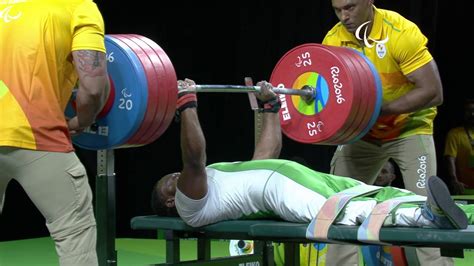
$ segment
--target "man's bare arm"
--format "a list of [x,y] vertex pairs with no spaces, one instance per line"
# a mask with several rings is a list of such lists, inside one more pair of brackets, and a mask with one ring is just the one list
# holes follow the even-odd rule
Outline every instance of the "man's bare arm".
[[70,127],[77,127],[78,130],[83,129],[91,125],[94,121],[97,115],[103,107],[109,94],[110,87],[107,70],[106,55],[102,52],[90,50],[79,50],[72,52],[75,67],[79,77],[79,85],[76,97],[76,118],[70,120]]
[[[263,121],[262,130],[258,141],[257,142],[252,160],[278,158],[280,154],[282,146],[282,140],[280,120],[278,110],[275,112],[263,112]],[[276,94],[271,90],[272,86],[270,83],[264,82],[260,82],[256,85],[262,87],[262,92],[256,96],[261,100],[266,101],[270,99],[278,99]]]
[[411,91],[397,99],[391,102],[386,103],[382,107],[380,115],[388,115],[408,113],[418,111],[427,108],[440,105],[443,103],[443,89],[438,69],[435,61],[433,60],[406,76],[408,79],[415,84],[415,88]]
[[[180,136],[183,167],[177,185],[178,189],[187,196],[193,199],[201,199],[207,194],[207,175],[205,171],[206,163],[206,141],[199,120],[196,107],[189,107],[180,112],[181,125]],[[194,84],[194,81],[189,80],[185,80],[185,82],[179,81],[181,87],[185,87]]]

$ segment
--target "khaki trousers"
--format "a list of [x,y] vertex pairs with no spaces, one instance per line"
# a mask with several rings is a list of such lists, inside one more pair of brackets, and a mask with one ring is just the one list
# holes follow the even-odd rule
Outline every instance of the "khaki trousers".
[[92,194],[85,168],[74,152],[66,153],[27,150],[8,147],[0,147],[0,213],[4,205],[6,188],[11,179],[18,181],[29,197],[45,218],[47,227],[54,242],[60,265],[65,266],[85,266],[98,265],[96,249],[96,224],[92,204]]

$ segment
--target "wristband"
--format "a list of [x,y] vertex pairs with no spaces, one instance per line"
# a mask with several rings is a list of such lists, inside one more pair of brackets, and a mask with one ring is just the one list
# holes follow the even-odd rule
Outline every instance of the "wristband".
[[195,102],[197,105],[197,97],[195,93],[193,92],[181,92],[183,93],[178,93],[178,96],[176,109],[180,109],[184,106],[188,104],[190,102]]
[[178,93],[178,97],[175,115],[175,121],[179,123],[180,119],[181,114],[185,109],[190,108],[197,108],[197,98],[195,93],[193,92],[181,92],[183,93]]
[[258,101],[260,107],[258,111],[258,112],[263,113],[269,112],[272,113],[278,113],[281,107],[281,102],[279,98],[280,97],[276,97],[272,99],[264,102]]

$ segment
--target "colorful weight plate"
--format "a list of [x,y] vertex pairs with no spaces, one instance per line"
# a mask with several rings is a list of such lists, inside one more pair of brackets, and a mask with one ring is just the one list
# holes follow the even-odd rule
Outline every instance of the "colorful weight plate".
[[323,45],[317,44],[303,44],[288,51],[279,61],[273,71],[270,80],[273,85],[289,88],[301,89],[305,84],[316,88],[317,100],[311,104],[307,104],[303,101],[298,101],[299,96],[281,95],[282,107],[280,111],[282,130],[289,138],[302,143],[323,144],[344,128],[351,111],[354,97],[353,90],[354,82],[344,61],[340,60],[336,54]]

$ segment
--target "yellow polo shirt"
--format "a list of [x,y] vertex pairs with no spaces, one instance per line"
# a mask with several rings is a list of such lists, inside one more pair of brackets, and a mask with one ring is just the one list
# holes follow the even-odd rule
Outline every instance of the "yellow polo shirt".
[[72,60],[71,51],[78,50],[95,50],[105,52],[104,33],[104,25],[102,17],[95,3],[91,0],[0,0],[0,146],[9,146],[37,150],[67,152],[73,149],[64,115],[64,111],[71,95],[72,89],[78,78]]
[[[456,166],[456,171],[459,182],[460,181],[467,185],[469,189],[474,189],[474,166],[470,165],[470,160],[473,160],[474,156],[474,151],[464,127],[457,127],[450,130],[446,138],[444,154],[445,156],[449,156],[455,158]],[[469,133],[472,139],[474,136],[474,130],[469,130]]]
[[[327,45],[347,47],[360,51],[373,63],[379,74],[382,84],[383,102],[388,102],[400,97],[413,89],[414,85],[405,76],[428,63],[433,59],[426,46],[428,41],[416,24],[406,19],[396,12],[374,8],[374,19],[371,32],[365,37],[368,41],[370,47],[362,46],[353,34],[347,31],[341,23],[336,24],[326,35],[322,44]],[[437,113],[436,106],[412,113],[379,117],[376,123],[368,133],[369,138],[385,141],[403,138],[419,134],[433,134],[433,121]],[[363,32],[358,37],[364,37]],[[381,42],[378,45],[374,40]]]

